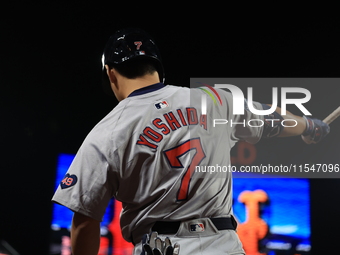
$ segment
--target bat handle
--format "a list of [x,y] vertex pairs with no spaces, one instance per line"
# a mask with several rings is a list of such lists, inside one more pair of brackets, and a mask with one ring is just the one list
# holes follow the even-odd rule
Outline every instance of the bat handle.
[[340,116],[340,106],[335,110],[322,121],[326,123],[326,124],[330,124],[331,123],[337,118]]

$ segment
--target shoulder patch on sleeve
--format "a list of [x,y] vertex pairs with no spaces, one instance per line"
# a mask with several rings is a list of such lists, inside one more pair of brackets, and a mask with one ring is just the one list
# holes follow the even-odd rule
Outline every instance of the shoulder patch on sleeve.
[[78,179],[76,175],[70,175],[68,172],[60,183],[60,187],[63,189],[72,187],[73,186],[77,183],[77,179]]

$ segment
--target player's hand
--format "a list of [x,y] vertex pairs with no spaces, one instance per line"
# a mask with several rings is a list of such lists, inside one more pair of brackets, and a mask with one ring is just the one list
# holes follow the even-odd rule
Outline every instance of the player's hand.
[[179,244],[175,243],[173,247],[170,240],[167,236],[164,241],[162,239],[158,237],[158,233],[153,231],[150,235],[146,234],[147,235],[144,235],[142,243],[143,247],[143,251],[141,255],[178,255],[179,253]]
[[322,121],[318,119],[314,119],[304,116],[304,117],[306,121],[306,129],[304,133],[302,134],[306,139],[307,140],[312,142],[313,143],[317,143],[321,141],[330,131],[330,129],[329,125]]

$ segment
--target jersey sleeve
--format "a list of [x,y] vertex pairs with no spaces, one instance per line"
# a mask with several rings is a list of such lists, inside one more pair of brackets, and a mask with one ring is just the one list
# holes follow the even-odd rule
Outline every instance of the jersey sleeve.
[[72,163],[65,176],[59,185],[52,199],[52,201],[67,207],[73,211],[80,213],[97,220],[101,222],[107,206],[114,193],[114,187],[117,187],[114,174],[108,163],[109,161],[108,143],[110,139],[106,139],[96,132],[91,132],[83,143],[76,155]]
[[[241,114],[233,114],[233,98],[231,93],[222,90],[221,94],[223,94],[226,101],[227,109],[227,118],[229,123],[230,131],[230,135],[232,140],[237,141],[241,140],[253,144],[257,143],[261,139],[264,127],[263,116],[255,114],[250,111],[248,107],[247,101],[245,100],[244,110],[244,114],[240,115]],[[257,102],[253,102],[253,107],[259,110],[263,110],[262,104]]]

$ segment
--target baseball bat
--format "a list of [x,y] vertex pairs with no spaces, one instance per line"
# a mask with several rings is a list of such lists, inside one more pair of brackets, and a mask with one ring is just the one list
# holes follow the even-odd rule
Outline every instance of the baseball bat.
[[[329,125],[331,123],[337,118],[340,116],[340,106],[336,109],[323,120],[323,122]],[[308,144],[314,143],[313,142],[310,137],[311,136],[301,136],[303,141]]]

